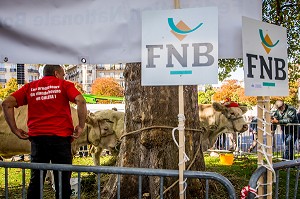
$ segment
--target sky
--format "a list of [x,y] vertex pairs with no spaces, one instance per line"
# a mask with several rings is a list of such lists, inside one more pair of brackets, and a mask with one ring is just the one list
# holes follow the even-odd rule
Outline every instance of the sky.
[[243,68],[238,68],[235,72],[231,73],[231,77],[227,79],[235,79],[240,80],[238,81],[244,80],[244,72]]
[[[231,77],[230,78],[226,78],[226,80],[233,79],[235,79],[239,81],[243,81],[244,79],[244,72],[243,68],[239,68],[234,72],[230,73],[231,75]],[[220,87],[222,84],[223,83],[219,81],[218,84],[213,84],[213,86],[215,86]]]

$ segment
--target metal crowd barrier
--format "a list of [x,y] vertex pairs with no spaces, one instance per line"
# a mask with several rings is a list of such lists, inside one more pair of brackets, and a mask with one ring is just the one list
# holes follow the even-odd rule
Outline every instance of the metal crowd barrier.
[[[120,175],[131,175],[138,176],[139,181],[138,192],[138,198],[141,199],[142,197],[142,192],[148,190],[142,190],[142,176],[160,176],[160,189],[159,191],[161,199],[163,198],[164,184],[164,178],[171,177],[178,178],[179,173],[178,170],[153,169],[145,168],[135,168],[119,167],[97,166],[87,166],[56,164],[35,163],[13,162],[0,162],[0,168],[5,168],[5,175],[4,179],[5,183],[5,199],[8,199],[9,192],[8,185],[8,168],[22,168],[22,198],[24,199],[26,194],[25,175],[25,169],[37,169],[41,171],[41,175],[46,170],[58,170],[60,188],[59,189],[59,195],[61,199],[61,171],[70,171],[78,173],[78,187],[77,198],[80,199],[81,191],[80,181],[82,172],[92,172],[97,174],[98,199],[101,197],[100,178],[100,174],[117,174],[118,179],[117,188],[118,191],[117,196],[118,199],[123,198],[120,194],[120,186],[127,186],[120,183]],[[236,199],[236,195],[235,190],[231,182],[226,178],[219,174],[212,172],[190,171],[184,171],[184,177],[189,178],[204,179],[206,188],[205,191],[205,198],[208,199],[210,194],[209,185],[209,181],[215,181],[219,183],[224,186],[228,194],[228,198],[232,199]],[[41,178],[41,188],[43,191],[43,182]],[[41,190],[41,195],[40,198],[43,198],[43,193]]]
[[[295,199],[300,198],[300,192],[298,192],[299,179],[300,167],[300,157],[299,159],[288,161],[284,161],[276,163],[273,164],[273,169],[275,170],[276,176],[276,181],[273,185],[273,194],[273,198],[277,199],[280,198],[280,199],[284,198],[288,199],[292,198]],[[249,186],[254,189],[256,189],[258,181],[261,176],[263,176],[264,180],[265,183],[266,181],[266,175],[267,169],[264,167],[259,167],[252,175],[249,181]],[[261,198],[250,191],[246,199],[248,199]],[[279,188],[283,188],[284,187],[285,189],[285,195],[279,195]],[[285,182],[281,183],[279,182],[283,181],[283,179],[280,175],[281,174],[287,175],[286,176]],[[293,184],[290,183],[292,177],[296,178],[295,179],[295,183]],[[267,194],[266,191],[266,185],[265,185],[263,190],[265,190],[263,194]]]
[[[236,156],[248,154],[257,154],[257,149],[255,144],[257,136],[248,130],[242,133],[236,134],[238,133],[225,133],[220,135],[214,145],[213,150],[216,151],[220,150],[221,151],[230,151],[235,152]],[[281,159],[285,160],[284,155],[285,148],[288,147],[284,141],[284,135],[286,134],[285,129],[280,127],[278,124],[275,129],[273,127],[273,142],[272,140],[273,146],[273,158]],[[293,159],[300,157],[300,124],[288,124],[283,126],[289,127],[291,132],[295,132],[291,139],[294,139],[289,143],[293,143],[293,148],[294,152],[293,155]],[[264,135],[264,141],[266,144],[266,135]],[[254,145],[253,149],[250,151],[249,149]]]

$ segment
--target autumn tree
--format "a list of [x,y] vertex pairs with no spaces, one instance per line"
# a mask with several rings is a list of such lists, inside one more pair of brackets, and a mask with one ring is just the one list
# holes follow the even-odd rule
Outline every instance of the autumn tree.
[[252,106],[256,104],[256,97],[246,96],[245,95],[244,89],[237,80],[228,80],[220,87],[222,88],[216,89],[216,90],[215,94],[213,96],[213,100],[218,102],[226,100],[226,98],[230,98],[233,101],[235,101],[241,104],[244,104],[248,106]]
[[17,80],[16,78],[12,78],[6,83],[5,88],[0,88],[0,98],[3,100],[12,93],[18,89],[18,85]]
[[97,78],[94,82],[91,87],[91,93],[96,95],[107,96],[123,97],[124,95],[124,90],[118,83],[115,79],[111,78]]

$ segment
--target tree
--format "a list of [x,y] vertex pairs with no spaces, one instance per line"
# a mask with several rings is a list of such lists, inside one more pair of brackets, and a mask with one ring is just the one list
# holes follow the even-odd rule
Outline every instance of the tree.
[[106,96],[124,97],[124,89],[112,78],[97,78],[94,82],[91,87],[91,90],[92,94]]
[[[125,132],[127,133],[139,130],[137,133],[125,136],[122,140],[120,151],[116,164],[117,166],[145,168],[178,169],[178,149],[172,138],[172,128],[178,126],[178,86],[141,86],[141,63],[126,64],[124,74],[126,86],[125,95]],[[197,102],[197,90],[196,86],[184,86],[184,97],[185,101],[184,105],[185,113],[185,127],[192,129],[200,129],[200,125]],[[186,141],[186,152],[190,159],[195,159],[194,165],[191,165],[191,170],[196,170],[200,171],[205,169],[204,159],[200,144],[200,138],[201,132],[197,131],[185,131]],[[121,186],[121,194],[123,198],[132,198],[133,195],[137,196],[138,186],[138,182],[137,178],[130,176],[121,176],[121,184],[130,184],[130,186]],[[149,190],[151,199],[159,196],[159,180],[155,177],[143,178],[143,190]],[[105,198],[115,198],[117,192],[116,188],[117,178],[112,176],[104,189]],[[178,184],[168,192],[165,198],[178,198]],[[164,182],[164,186],[168,187],[175,181],[167,178]],[[196,188],[189,183],[188,190],[190,195],[195,192]],[[188,167],[191,162],[187,162]]]
[[289,67],[289,81],[292,82],[297,81],[300,77],[300,70],[299,66],[300,62],[300,45],[299,47],[300,40],[299,36],[300,18],[300,0],[263,0],[263,21],[285,27],[287,30],[288,57]]
[[0,98],[3,100],[12,93],[16,91],[18,89],[18,85],[17,80],[16,78],[11,78],[6,84],[5,88],[0,88]]
[[206,85],[208,86],[205,86],[205,91],[202,91],[198,92],[198,104],[211,104],[212,102],[212,97],[215,93],[215,89],[212,89],[214,88],[210,85]]
[[238,69],[236,68],[241,68],[243,67],[243,63],[242,59],[219,59],[218,61],[219,69],[218,76],[220,81],[222,81],[231,76],[230,73],[233,72],[234,72]]
[[245,96],[244,88],[239,84],[238,80],[227,80],[221,87],[221,88],[216,90],[215,94],[213,96],[213,100],[216,101],[223,101],[227,99],[225,98],[229,98],[233,101],[235,101],[241,104],[244,104],[248,106],[252,106],[256,104],[257,101],[256,98],[257,97]]

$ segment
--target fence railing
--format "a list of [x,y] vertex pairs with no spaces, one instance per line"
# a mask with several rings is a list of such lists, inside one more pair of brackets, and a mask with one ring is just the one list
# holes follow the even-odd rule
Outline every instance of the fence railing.
[[[25,178],[25,169],[37,169],[41,171],[41,174],[47,170],[57,170],[59,177],[63,171],[70,171],[78,173],[78,187],[77,198],[80,199],[81,193],[81,172],[92,172],[97,174],[98,194],[98,199],[101,197],[100,174],[117,174],[118,183],[117,184],[118,188],[117,199],[122,198],[120,191],[120,186],[130,186],[132,185],[120,184],[120,175],[131,175],[138,176],[138,198],[141,199],[142,197],[142,193],[149,190],[142,190],[142,182],[143,176],[155,176],[160,177],[159,197],[162,199],[163,198],[164,184],[164,178],[171,177],[178,178],[178,170],[153,169],[145,168],[131,168],[123,167],[93,166],[81,166],[58,164],[30,163],[18,162],[0,162],[0,168],[5,168],[5,175],[4,179],[5,185],[5,198],[7,199],[9,191],[8,178],[9,177],[8,172],[9,172],[8,168],[22,168],[22,197],[20,196],[19,198],[25,198],[26,191]],[[211,172],[189,171],[184,171],[184,177],[190,179],[190,178],[201,179],[205,180],[205,198],[208,199],[210,194],[209,185],[209,181],[215,181],[221,184],[225,189],[228,195],[227,198],[236,199],[236,195],[235,190],[232,184],[228,179],[221,175],[217,173]],[[40,188],[43,189],[43,184],[41,180],[41,184]],[[59,178],[59,183],[61,186],[61,177]],[[60,187],[59,192],[61,198],[61,189]],[[201,180],[198,182],[201,183]]]
[[[288,124],[286,125],[277,125],[276,128],[272,127],[272,131],[273,137],[272,141],[273,145],[273,158],[281,159],[285,160],[286,159],[294,159],[300,156],[300,124]],[[256,154],[257,150],[256,146],[256,142],[257,134],[254,134],[248,130],[242,133],[234,133],[228,132],[230,133],[221,134],[214,145],[214,150],[221,150],[234,151],[238,155],[243,155],[249,153]],[[293,156],[293,158],[286,158],[283,152],[290,153],[286,156]],[[266,139],[266,135],[264,135],[264,142]],[[287,137],[288,134],[291,137]]]
[[[289,199],[291,198],[295,199],[300,198],[300,192],[298,192],[299,179],[300,167],[300,158],[295,160],[290,161],[286,161],[275,163],[273,164],[273,168],[275,171],[276,175],[276,179],[275,183],[273,183],[273,195],[272,193],[274,199],[283,198]],[[249,186],[254,189],[258,188],[257,187],[258,181],[262,175],[263,178],[264,176],[264,183],[266,180],[266,175],[267,169],[264,167],[259,167],[252,175],[249,181]],[[250,199],[258,198],[258,196],[251,192],[250,191],[247,198]],[[281,171],[284,175],[285,179],[284,183],[280,183],[281,179],[283,182],[283,177],[279,175]],[[279,196],[279,190],[280,188],[285,190],[285,196],[281,193]],[[264,194],[266,195],[266,189],[267,185],[263,185]],[[295,178],[293,182],[295,183],[291,184],[291,178],[293,177]],[[293,175],[290,174],[293,173]],[[286,186],[284,187],[281,186]]]

